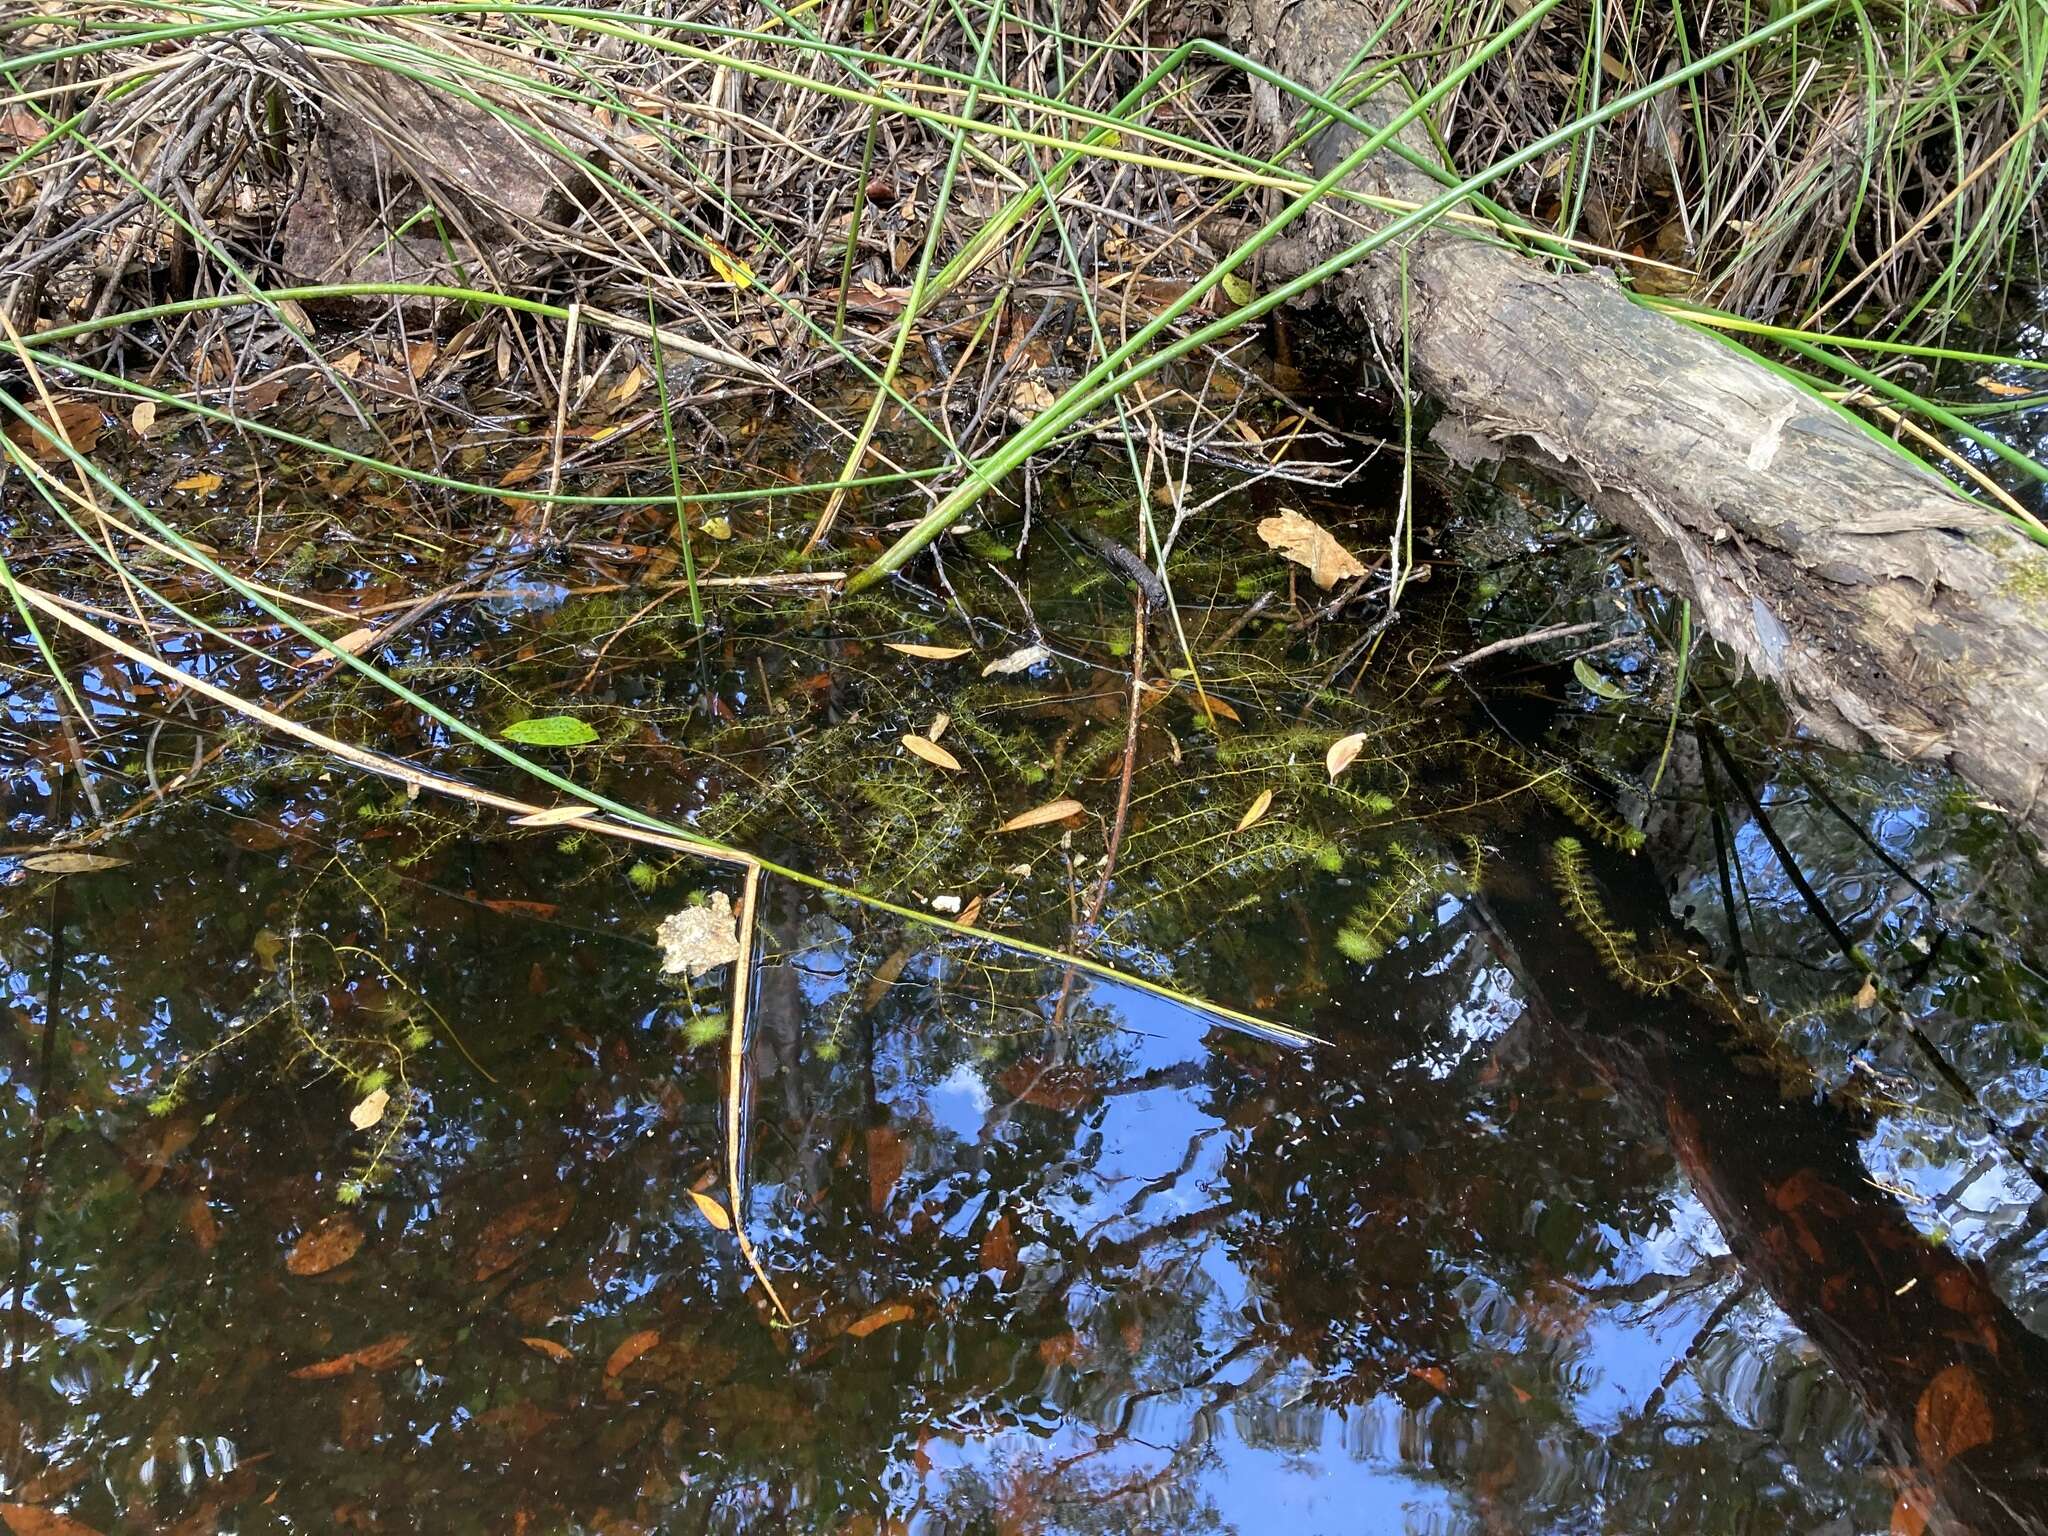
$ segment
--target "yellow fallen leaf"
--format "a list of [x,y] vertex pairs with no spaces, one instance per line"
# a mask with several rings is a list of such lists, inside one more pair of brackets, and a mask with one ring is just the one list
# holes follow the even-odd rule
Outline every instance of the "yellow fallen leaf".
[[903,746],[914,755],[932,765],[950,772],[962,772],[962,765],[951,753],[925,737],[906,732],[900,739]]
[[926,739],[936,743],[941,739],[949,726],[951,717],[949,713],[941,711],[935,717],[925,733]]
[[615,404],[629,400],[643,389],[648,381],[648,374],[645,368],[636,364],[621,382],[608,393],[608,400]]
[[1339,581],[1365,575],[1365,569],[1351,552],[1317,524],[1299,512],[1290,509],[1275,516],[1263,519],[1256,527],[1260,539],[1283,558],[1306,568],[1318,588],[1329,589]]
[[712,268],[719,278],[737,288],[745,289],[754,285],[756,278],[747,263],[714,241],[707,240],[705,244],[707,257]]
[[2034,391],[2026,386],[2014,384],[1988,375],[1975,380],[1978,386],[1993,395],[2005,398],[2017,398],[2027,396]]
[[1326,767],[1330,778],[1333,782],[1356,761],[1362,750],[1367,738],[1365,733],[1359,732],[1339,739],[1330,746],[1326,753]]
[[531,1349],[559,1363],[572,1359],[573,1355],[570,1349],[554,1340],[539,1336],[522,1337],[521,1342]]
[[997,830],[1003,832],[1028,829],[1063,820],[1086,811],[1081,802],[1067,798],[1062,798],[1038,806],[1020,813],[1006,821]]
[[1261,791],[1241,818],[1234,830],[1241,832],[1245,831],[1263,819],[1270,809],[1274,799],[1274,792],[1269,788]]
[[208,472],[190,476],[173,484],[172,489],[192,492],[196,494],[209,494],[219,489],[224,481],[219,474]]
[[907,642],[885,642],[888,649],[919,659],[939,661],[956,659],[969,654],[969,647],[936,646]]
[[692,1190],[689,1192],[699,1211],[712,1226],[721,1232],[731,1230],[731,1216],[721,1203],[700,1191]]
[[146,436],[156,424],[158,408],[154,401],[144,401],[136,406],[131,414],[131,426],[136,434]]

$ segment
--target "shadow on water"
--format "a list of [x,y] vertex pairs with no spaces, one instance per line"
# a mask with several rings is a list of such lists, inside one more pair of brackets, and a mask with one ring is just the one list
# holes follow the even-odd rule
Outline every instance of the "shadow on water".
[[[85,1531],[834,1532],[1874,1531],[2048,1529],[2038,1165],[2041,986],[2024,962],[2025,863],[1938,784],[1794,746],[1757,785],[1832,920],[1876,959],[1881,999],[1829,948],[1751,813],[1678,751],[1683,819],[1636,857],[1601,849],[1612,786],[1563,773],[1548,741],[1592,761],[1664,735],[1654,708],[1633,727],[1556,662],[1448,687],[1434,664],[1519,621],[1517,575],[1441,579],[1385,692],[1300,689],[1302,641],[1218,575],[1191,605],[1195,643],[1236,721],[1207,730],[1186,694],[1148,701],[1118,882],[1090,937],[1126,968],[1325,1037],[1294,1050],[1144,992],[918,930],[804,890],[770,886],[746,1054],[747,1227],[796,1325],[781,1326],[723,1225],[727,1046],[720,980],[662,976],[652,931],[714,876],[559,829],[520,832],[230,738],[219,768],[106,846],[127,864],[63,877],[15,865],[0,941],[10,1008],[0,1130],[9,1163],[5,1521],[15,1536]],[[1062,945],[1082,916],[1122,758],[1131,595],[1118,576],[1044,536],[1010,578],[950,572],[976,624],[897,598],[832,611],[770,601],[704,648],[667,622],[619,630],[638,598],[577,595],[570,575],[432,616],[395,664],[473,719],[579,711],[601,738],[576,772],[711,832],[920,901],[981,899],[984,924]],[[1631,991],[1625,947],[1680,957],[1670,895],[1706,940],[1726,941],[1724,889],[1743,913],[1739,987],[1689,957],[1684,985]],[[1010,678],[885,650],[943,639],[1011,655],[1042,625],[1055,650]],[[69,824],[49,757],[22,756],[16,834]],[[1553,873],[1558,837],[1576,833],[1613,925],[1587,924]],[[942,777],[897,744],[940,712],[965,771]],[[165,712],[147,749],[169,763],[225,739]],[[105,661],[86,686],[151,718],[150,682]],[[993,835],[1017,811],[1071,792],[1092,818]],[[369,695],[336,690],[331,727],[396,725]],[[1321,749],[1347,729],[1369,738],[1342,784],[1326,783]],[[1919,1075],[1900,1018],[1952,1072]]]

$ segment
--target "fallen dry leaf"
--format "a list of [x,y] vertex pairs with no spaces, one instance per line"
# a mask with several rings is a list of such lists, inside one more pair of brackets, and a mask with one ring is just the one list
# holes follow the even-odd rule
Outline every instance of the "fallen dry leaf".
[[100,407],[88,401],[64,400],[56,403],[56,422],[61,431],[51,431],[51,417],[40,403],[28,408],[35,425],[17,418],[10,419],[5,429],[5,436],[41,462],[61,461],[65,454],[57,439],[66,439],[77,453],[84,455],[94,452],[104,423]]
[[186,1224],[201,1253],[210,1253],[218,1242],[219,1227],[205,1193],[195,1189],[187,1197],[184,1208]]
[[614,404],[622,403],[634,397],[646,386],[649,376],[647,370],[636,363],[622,381],[608,392],[607,399]]
[[515,464],[498,482],[499,488],[511,488],[524,483],[535,475],[549,459],[551,446],[544,443]]
[[932,765],[950,772],[962,772],[962,764],[949,752],[926,737],[906,732],[900,739],[902,745],[915,756]]
[[660,1343],[660,1334],[654,1330],[643,1330],[630,1335],[616,1347],[606,1361],[603,1373],[607,1379],[616,1378],[636,1360]]
[[223,478],[218,473],[202,472],[185,478],[173,483],[171,489],[203,495],[217,491],[223,483]]
[[981,673],[982,677],[1015,675],[1051,658],[1052,653],[1046,646],[1034,644],[1009,653],[986,664]]
[[731,1215],[722,1203],[700,1191],[692,1190],[689,1192],[699,1211],[712,1226],[720,1231],[729,1231],[732,1225]]
[[553,918],[559,910],[559,904],[508,898],[481,899],[478,903],[484,908],[500,915],[514,916],[545,920]]
[[1975,381],[1980,388],[1993,395],[2005,398],[2018,398],[2026,396],[2034,392],[2029,387],[2008,382],[1986,374]]
[[363,1099],[351,1110],[350,1119],[352,1126],[358,1130],[366,1130],[381,1121],[388,1106],[390,1098],[389,1092],[383,1088],[378,1088]]
[[1891,1512],[1889,1527],[1890,1536],[1923,1536],[1932,1515],[1939,1503],[1939,1496],[1932,1481],[1925,1473],[1917,1472],[1905,1475]]
[[1973,1371],[1959,1361],[1937,1374],[1920,1396],[1915,1412],[1915,1439],[1923,1462],[1929,1472],[1936,1475],[1950,1460],[1992,1440],[1995,1432],[1992,1410]]
[[302,1277],[319,1275],[346,1263],[362,1246],[364,1235],[359,1226],[347,1215],[332,1215],[322,1220],[303,1234],[287,1255],[286,1266],[289,1273]]
[[90,873],[123,866],[129,862],[126,858],[71,850],[59,850],[22,859],[22,868],[38,872],[58,874]]
[[937,661],[952,660],[969,654],[969,647],[937,646],[906,642],[885,642],[888,649],[914,658]]
[[239,412],[249,413],[270,408],[286,393],[291,383],[290,375],[280,372],[253,383],[238,392],[235,403]]
[[756,281],[754,273],[746,262],[716,241],[705,239],[703,243],[706,256],[714,271],[721,280],[737,288],[744,289],[752,287]]
[[1006,1276],[1019,1265],[1019,1250],[1009,1216],[1006,1211],[990,1228],[984,1237],[979,1250],[978,1265],[983,1271],[994,1270]]
[[325,1380],[350,1375],[358,1371],[373,1372],[386,1369],[402,1360],[410,1349],[410,1340],[408,1335],[395,1335],[370,1346],[290,1371],[290,1378],[296,1380]]
[[0,1503],[0,1519],[11,1536],[100,1536],[95,1529],[69,1517],[26,1504]]
[[514,819],[509,824],[516,827],[535,828],[556,826],[587,819],[600,813],[597,807],[579,804],[572,804],[554,807]]
[[1330,778],[1333,782],[1357,760],[1367,739],[1366,733],[1361,732],[1345,736],[1333,743],[1326,752],[1326,768]]
[[910,950],[906,947],[898,947],[887,956],[872,974],[863,993],[861,1011],[866,1014],[874,1009],[900,977],[910,957]]
[[665,973],[697,976],[739,960],[742,952],[737,932],[737,922],[730,898],[723,892],[713,892],[705,902],[689,905],[663,919],[656,936],[663,952],[662,969]]
[[1094,1071],[1076,1064],[1048,1064],[1033,1058],[1025,1058],[1011,1065],[999,1075],[998,1082],[1005,1092],[1022,1103],[1062,1113],[1072,1112],[1094,1101],[1101,1093],[1100,1081]]
[[1074,799],[1062,798],[1038,806],[1011,817],[998,828],[999,832],[1022,830],[1053,823],[1084,812],[1086,807]]
[[870,1193],[870,1210],[878,1215],[886,1211],[895,1186],[907,1163],[907,1152],[900,1134],[887,1126],[874,1126],[866,1131],[866,1146]]
[[473,1275],[477,1282],[488,1280],[524,1259],[533,1249],[565,1224],[576,1202],[571,1190],[562,1188],[535,1195],[492,1218],[479,1235]]
[[864,1338],[881,1329],[910,1319],[915,1316],[915,1310],[909,1303],[897,1302],[883,1306],[849,1325],[846,1331],[853,1338]]
[[573,1352],[567,1347],[553,1340],[538,1336],[528,1336],[522,1338],[521,1342],[531,1349],[558,1363],[567,1361],[573,1358]]
[[156,423],[158,411],[156,403],[152,401],[145,401],[138,404],[131,413],[130,420],[131,428],[137,435],[147,436]]
[[1274,799],[1274,792],[1269,788],[1260,792],[1237,824],[1235,830],[1239,833],[1245,831],[1263,819],[1270,809]]
[[1083,1354],[1083,1345],[1078,1335],[1072,1329],[1041,1340],[1037,1350],[1040,1361],[1048,1367],[1057,1367],[1069,1363]]
[[1339,581],[1365,575],[1365,569],[1351,552],[1317,524],[1299,512],[1291,509],[1260,521],[1256,530],[1261,540],[1283,558],[1306,568],[1318,588],[1329,589]]
[[1033,373],[1020,377],[1012,387],[1010,401],[1012,416],[1021,423],[1028,422],[1056,403],[1057,396],[1044,380]]

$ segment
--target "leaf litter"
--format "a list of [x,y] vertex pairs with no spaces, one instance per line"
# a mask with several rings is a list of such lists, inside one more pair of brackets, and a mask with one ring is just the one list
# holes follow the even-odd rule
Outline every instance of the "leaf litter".
[[725,892],[712,892],[704,901],[684,907],[661,921],[656,937],[663,954],[662,972],[695,977],[739,960],[742,952],[732,900]]

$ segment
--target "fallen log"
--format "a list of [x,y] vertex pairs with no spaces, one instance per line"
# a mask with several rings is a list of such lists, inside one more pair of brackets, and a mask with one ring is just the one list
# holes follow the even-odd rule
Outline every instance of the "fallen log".
[[[1874,745],[1910,762],[1946,765],[2039,838],[2048,827],[2048,550],[1781,377],[1710,336],[1640,306],[1606,273],[1558,273],[1487,240],[1444,224],[1389,243],[1327,284],[1320,295],[1397,355],[1405,340],[1415,386],[1445,409],[1436,440],[1461,460],[1505,456],[1540,467],[1634,537],[1658,580],[1691,598],[1706,629],[1780,687],[1812,730],[1840,746]],[[1369,43],[1371,10],[1350,0],[1244,0],[1233,24],[1247,53],[1322,92]],[[1272,247],[1279,277],[1302,273],[1354,243],[1374,215],[1350,203],[1341,211],[1314,211]],[[1354,190],[1397,202],[1428,203],[1443,188],[1403,158],[1382,152],[1349,178]],[[1354,128],[1332,124],[1307,149],[1319,174],[1333,168],[1362,141]],[[1259,110],[1276,143],[1288,138],[1295,103],[1260,85]],[[1355,110],[1374,125],[1390,122],[1401,105],[1384,89]],[[1417,156],[1435,155],[1425,135],[1409,131],[1402,140]]]

